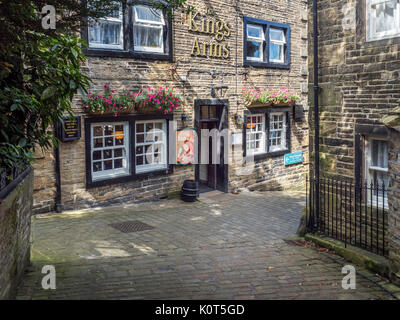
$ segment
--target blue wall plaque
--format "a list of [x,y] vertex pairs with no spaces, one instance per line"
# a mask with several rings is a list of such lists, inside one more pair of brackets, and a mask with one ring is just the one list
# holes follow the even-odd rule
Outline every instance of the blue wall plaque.
[[303,161],[303,153],[304,152],[300,151],[298,152],[287,154],[284,155],[284,163],[286,166],[289,165],[300,163],[304,162]]

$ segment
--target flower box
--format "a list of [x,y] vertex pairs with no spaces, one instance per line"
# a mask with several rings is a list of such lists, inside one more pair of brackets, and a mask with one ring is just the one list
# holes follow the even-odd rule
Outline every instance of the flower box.
[[299,98],[299,97],[296,93],[289,90],[285,88],[286,89],[274,90],[259,90],[247,89],[243,91],[247,107],[264,107],[268,106],[279,107],[292,107]]
[[[85,107],[83,108],[84,112],[85,112],[91,115],[115,115],[115,111],[113,107],[105,107],[104,111],[98,110],[92,110],[88,107]],[[134,113],[136,108],[137,108],[137,104],[133,104],[122,109],[118,110],[118,114],[129,114]]]
[[160,114],[164,113],[163,110],[156,107],[145,102],[140,102],[142,103],[138,104],[137,109],[136,109],[138,113],[149,114],[153,113],[154,114]]

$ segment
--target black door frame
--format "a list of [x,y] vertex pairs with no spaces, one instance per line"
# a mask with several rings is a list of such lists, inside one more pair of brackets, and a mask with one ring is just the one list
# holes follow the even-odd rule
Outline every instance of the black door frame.
[[[222,107],[222,110],[218,125],[222,124],[221,130],[229,129],[229,99],[195,99],[194,103],[195,125],[195,129],[197,133],[198,141],[198,153],[197,158],[198,160],[195,166],[195,181],[200,183],[200,165],[199,163],[201,158],[200,155],[201,139],[200,130],[200,106],[218,106]],[[228,192],[229,187],[228,176],[228,164],[224,164],[223,177],[223,181],[222,185],[217,185],[217,189],[224,192]],[[217,178],[218,176],[218,170],[217,172]]]

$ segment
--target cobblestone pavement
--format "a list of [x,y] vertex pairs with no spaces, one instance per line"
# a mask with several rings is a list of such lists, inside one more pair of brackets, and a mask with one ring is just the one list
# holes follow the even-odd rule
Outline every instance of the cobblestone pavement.
[[[357,276],[357,290],[345,290],[341,288],[341,270],[343,261],[329,254],[318,251],[314,248],[291,245],[283,239],[294,235],[299,221],[300,212],[304,204],[304,195],[300,193],[271,192],[260,194],[253,193],[234,195],[214,192],[203,196],[201,200],[193,204],[184,203],[178,199],[149,204],[134,205],[37,216],[32,221],[33,232],[32,265],[28,270],[18,292],[18,299],[388,299],[392,297],[369,278]],[[113,223],[138,220],[154,227],[155,229],[133,233],[122,233],[109,225]],[[56,290],[42,290],[41,285],[43,265],[54,265],[57,273]]]

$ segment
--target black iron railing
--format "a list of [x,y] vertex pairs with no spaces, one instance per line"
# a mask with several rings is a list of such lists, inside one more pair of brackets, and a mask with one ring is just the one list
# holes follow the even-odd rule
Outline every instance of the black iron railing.
[[[317,180],[313,178],[307,178],[307,198],[306,202],[307,210],[306,220],[307,226],[307,231],[311,233],[319,233],[332,238],[342,241],[347,245],[348,244],[362,248],[380,255],[388,256],[387,239],[387,216],[388,212],[387,195],[387,190],[384,184],[353,183],[331,178]],[[317,201],[319,201],[319,212],[317,212]],[[319,188],[319,194],[315,193]]]

